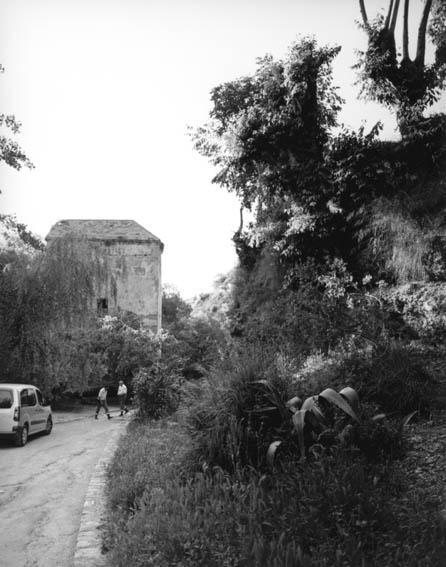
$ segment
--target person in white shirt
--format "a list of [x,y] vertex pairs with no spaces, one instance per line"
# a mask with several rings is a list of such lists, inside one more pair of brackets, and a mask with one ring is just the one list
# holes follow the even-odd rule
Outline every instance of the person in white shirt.
[[103,407],[105,412],[107,415],[108,419],[111,419],[111,417],[107,403],[107,394],[108,386],[104,385],[100,390],[97,397],[97,404],[96,408],[95,419],[98,419],[98,415],[101,408],[102,407]]
[[117,394],[119,399],[120,405],[120,416],[123,416],[124,412],[126,413],[128,412],[128,408],[126,406],[127,392],[127,388],[123,381],[121,380],[120,379]]

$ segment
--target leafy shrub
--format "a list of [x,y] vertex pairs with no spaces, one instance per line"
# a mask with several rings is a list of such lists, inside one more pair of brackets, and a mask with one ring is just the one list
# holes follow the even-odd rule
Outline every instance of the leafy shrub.
[[[389,413],[395,412],[406,414],[415,410],[424,411],[428,409],[435,397],[437,384],[434,378],[427,370],[416,350],[407,345],[396,343],[380,343],[358,351],[343,353],[339,352],[329,356],[311,357],[298,373],[296,378],[297,395],[305,395],[331,386],[336,388],[348,385],[355,389],[363,401],[376,404],[380,410]],[[320,373],[319,369],[326,364],[324,371]]]
[[380,345],[373,349],[369,357],[364,357],[352,355],[346,362],[344,370],[353,386],[362,398],[379,405],[384,412],[397,412],[405,414],[415,410],[424,411],[428,409],[435,396],[436,383],[419,359],[417,353],[407,346],[394,343],[389,345]]
[[133,386],[139,415],[144,418],[158,419],[172,413],[177,409],[179,402],[179,393],[180,387],[179,376],[171,372],[169,368],[163,363],[157,363],[152,365],[149,369],[141,369],[135,377],[133,381]]
[[446,336],[446,317],[445,313],[446,303],[446,285],[442,283],[435,284],[429,283],[412,282],[412,283],[394,288],[383,292],[383,300],[386,310],[397,314],[404,323],[409,326],[418,337],[425,341],[442,344]]
[[378,461],[384,459],[392,458],[403,454],[402,422],[385,420],[375,421],[369,417],[353,429],[351,442],[358,447],[362,454],[370,461]]
[[211,313],[200,312],[200,316],[191,315],[192,306],[182,299],[178,292],[174,289],[165,286],[163,293],[163,328],[176,340],[175,349],[178,357],[182,358],[181,373],[185,379],[199,378],[205,375],[213,365],[221,361],[223,353],[227,350],[228,337],[224,327],[223,320],[219,320]]
[[[234,470],[246,464],[257,466],[264,461],[268,445],[273,439],[275,429],[280,428],[287,411],[284,404],[291,394],[291,377],[283,373],[277,363],[271,363],[267,352],[254,348],[244,354],[235,355],[201,383],[201,393],[194,400],[189,399],[188,427],[195,443],[195,461],[200,464],[217,465],[227,470]],[[266,378],[270,387],[266,389],[261,384]]]
[[272,469],[277,465],[277,453],[283,457],[278,462],[293,460],[298,453],[302,462],[307,457],[318,458],[325,447],[337,447],[341,449],[358,450],[370,460],[375,461],[392,458],[397,455],[402,455],[403,441],[403,428],[417,412],[410,414],[403,419],[390,421],[385,414],[372,415],[369,407],[360,405],[357,393],[350,387],[345,387],[339,393],[329,387],[317,395],[309,397],[304,402],[296,395],[285,404],[290,413],[284,422],[282,428],[276,430],[278,439],[268,447],[267,462]]

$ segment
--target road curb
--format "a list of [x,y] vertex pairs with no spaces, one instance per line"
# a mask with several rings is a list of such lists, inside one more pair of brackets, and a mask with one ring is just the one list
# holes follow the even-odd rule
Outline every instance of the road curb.
[[74,555],[73,567],[106,567],[106,557],[102,552],[102,544],[100,528],[102,523],[105,512],[105,488],[107,467],[111,460],[117,447],[119,439],[128,425],[128,421],[125,427],[121,427],[113,432],[112,436],[107,443],[101,456],[92,473],[86,493]]

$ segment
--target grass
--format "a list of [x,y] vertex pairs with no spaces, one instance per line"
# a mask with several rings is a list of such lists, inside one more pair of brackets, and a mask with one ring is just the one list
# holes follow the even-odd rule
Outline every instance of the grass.
[[109,471],[109,513],[105,538],[111,564],[115,566],[152,567],[332,567],[336,566],[367,567],[439,567],[445,564],[446,554],[444,524],[439,515],[440,501],[429,485],[410,485],[403,461],[373,464],[349,452],[326,452],[319,458],[303,464],[290,461],[273,474],[262,474],[252,468],[239,469],[230,474],[215,466],[204,472],[191,472],[186,463],[191,447],[185,431],[176,422],[134,423],[122,441]]

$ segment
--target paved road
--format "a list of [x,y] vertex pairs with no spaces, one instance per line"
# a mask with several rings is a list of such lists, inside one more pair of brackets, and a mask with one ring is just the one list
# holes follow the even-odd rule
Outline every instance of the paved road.
[[81,514],[90,476],[111,434],[118,428],[122,428],[129,418],[118,417],[108,420],[102,412],[98,420],[94,420],[91,410],[70,416],[59,416],[55,415],[55,426],[50,436],[31,437],[25,447],[17,448],[0,440],[0,567],[68,567],[72,565]]

